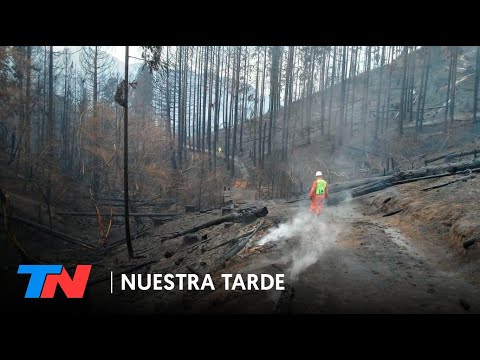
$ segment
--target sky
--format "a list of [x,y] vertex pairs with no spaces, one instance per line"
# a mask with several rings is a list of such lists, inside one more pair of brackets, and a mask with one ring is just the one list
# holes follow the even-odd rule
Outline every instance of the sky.
[[[107,51],[113,56],[118,59],[124,62],[125,58],[125,46],[110,46]],[[130,46],[129,49],[129,55],[137,58],[141,58],[141,46]],[[133,63],[141,62],[141,60],[133,58],[130,58],[130,62]]]
[[[102,48],[106,50],[109,54],[121,61],[124,62],[125,58],[125,46],[102,46]],[[135,58],[141,58],[141,46],[129,46],[129,55],[134,58],[130,58],[130,63],[137,63],[142,61]],[[66,46],[55,46],[53,51],[59,51],[63,50]],[[78,47],[71,47],[74,48],[80,48]]]

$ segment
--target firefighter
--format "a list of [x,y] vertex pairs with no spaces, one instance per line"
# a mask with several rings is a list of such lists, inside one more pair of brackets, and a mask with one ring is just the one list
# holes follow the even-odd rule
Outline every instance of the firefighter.
[[310,212],[313,214],[320,215],[323,207],[324,201],[328,196],[328,186],[327,182],[323,179],[322,172],[317,170],[316,174],[316,178],[313,182],[312,186],[309,193],[309,197],[311,201],[310,208]]

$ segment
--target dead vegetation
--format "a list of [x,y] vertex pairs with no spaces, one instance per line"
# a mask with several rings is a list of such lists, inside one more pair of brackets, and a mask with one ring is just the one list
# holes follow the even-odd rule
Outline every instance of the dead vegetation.
[[[388,229],[399,229],[416,241],[434,244],[440,253],[446,248],[454,254],[447,259],[464,271],[478,259],[480,182],[477,175],[480,170],[478,127],[464,121],[465,103],[446,132],[436,118],[443,106],[439,106],[435,114],[427,113],[422,131],[416,131],[412,123],[405,123],[405,132],[401,137],[392,126],[385,128],[377,139],[365,139],[364,134],[373,132],[374,117],[364,115],[359,103],[355,114],[342,130],[343,146],[337,144],[337,130],[333,126],[330,134],[320,134],[320,102],[314,101],[312,126],[306,131],[303,115],[304,101],[298,101],[291,106],[295,121],[288,152],[280,151],[279,128],[273,127],[272,151],[260,163],[252,157],[250,124],[246,121],[243,148],[235,157],[235,168],[229,168],[224,157],[218,156],[216,169],[207,151],[200,151],[190,146],[179,147],[172,135],[169,118],[155,115],[143,108],[132,112],[130,120],[130,221],[135,259],[128,259],[124,245],[122,111],[104,99],[91,108],[86,97],[72,113],[71,129],[67,125],[50,138],[43,131],[28,153],[19,139],[27,130],[16,128],[20,95],[18,87],[4,87],[0,95],[12,100],[0,108],[6,120],[1,122],[0,183],[2,206],[2,263],[12,268],[20,261],[31,263],[65,263],[69,268],[80,261],[96,264],[90,283],[95,299],[101,299],[96,310],[109,311],[107,270],[113,269],[116,274],[139,272],[214,274],[216,282],[221,271],[241,272],[251,268],[269,273],[282,272],[286,267],[268,257],[277,250],[275,244],[261,246],[255,243],[273,228],[292,217],[292,208],[308,207],[306,195],[314,173],[320,169],[331,186],[327,207],[339,208],[357,197],[369,221],[357,220],[354,224],[360,232],[352,231],[346,217],[329,219],[348,225],[341,244],[350,244],[353,250],[363,246],[370,234],[375,241],[383,228],[370,219],[389,225]],[[215,310],[216,306],[242,298],[239,293],[219,293],[212,294],[161,294],[154,303],[147,295],[138,294],[121,300],[127,305],[144,306],[137,311],[155,312]],[[267,312],[288,312],[297,293],[290,284],[284,292],[270,296],[258,307]],[[332,119],[338,119],[339,100],[335,94]],[[179,150],[182,154],[182,166],[173,164]],[[378,264],[377,252],[372,252],[372,263]],[[65,118],[57,114],[57,123],[66,124]],[[258,257],[266,262],[255,268]],[[289,241],[295,244],[301,240],[293,236]],[[39,98],[31,106],[41,107]],[[294,251],[296,246],[291,244],[287,251]],[[398,119],[387,116],[386,122]]]

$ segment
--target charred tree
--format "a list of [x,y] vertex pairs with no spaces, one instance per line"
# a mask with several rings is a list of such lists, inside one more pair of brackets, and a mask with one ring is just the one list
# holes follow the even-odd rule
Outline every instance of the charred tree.
[[236,71],[235,80],[236,78],[234,96],[235,94],[235,103],[234,120],[233,139],[232,154],[231,167],[231,171],[230,175],[233,179],[234,175],[234,161],[236,153],[236,146],[237,130],[238,120],[239,92],[240,74],[241,52],[241,47],[239,46],[236,50],[237,54],[236,59]]
[[403,135],[403,123],[406,116],[405,112],[406,106],[405,107],[406,101],[406,93],[407,89],[406,89],[408,61],[408,48],[406,45],[403,50],[403,54],[402,58],[404,62],[404,69],[402,78],[401,91],[401,97],[399,107],[399,120],[398,124],[399,132],[400,135]]
[[449,107],[450,115],[450,121],[451,125],[453,125],[454,119],[455,101],[456,97],[457,67],[458,57],[459,48],[460,47],[457,46],[453,47],[453,65],[452,69],[451,98],[450,109]]
[[478,95],[480,78],[480,46],[477,46],[476,55],[475,79],[474,84],[474,89],[473,110],[473,121],[474,123],[478,121],[477,118]]
[[383,46],[382,49],[381,62],[380,66],[379,81],[377,99],[375,118],[375,130],[374,137],[376,141],[378,138],[379,127],[380,115],[380,109],[381,97],[383,81],[383,76],[385,57],[385,52],[386,46]]
[[128,179],[129,175],[128,168],[128,111],[129,71],[128,67],[129,65],[129,48],[130,47],[126,46],[125,53],[125,68],[124,97],[125,95],[124,104],[124,157],[124,201],[125,223],[126,242],[128,253],[129,259],[132,259],[134,257],[130,234],[129,209],[129,188]]
[[332,73],[330,85],[330,97],[328,113],[328,118],[327,135],[330,136],[331,134],[331,127],[332,107],[333,103],[334,85],[335,78],[336,64],[336,60],[337,48],[335,45],[334,50],[333,56]]
[[449,108],[450,100],[451,86],[453,74],[454,58],[454,51],[452,47],[449,47],[448,50],[450,55],[449,70],[448,80],[447,87],[447,92],[445,104],[444,121],[444,133],[446,134],[448,130],[448,120]]

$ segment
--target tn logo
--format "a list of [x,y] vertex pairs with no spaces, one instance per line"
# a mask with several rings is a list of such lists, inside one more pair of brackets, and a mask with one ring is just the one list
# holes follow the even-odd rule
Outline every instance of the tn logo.
[[67,298],[83,298],[86,286],[92,265],[77,265],[73,278],[70,277],[63,265],[20,265],[16,274],[30,274],[30,280],[26,291],[25,298],[53,298],[58,284],[65,294]]

